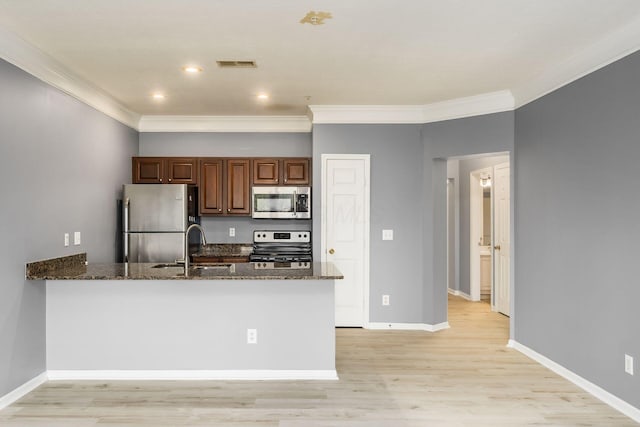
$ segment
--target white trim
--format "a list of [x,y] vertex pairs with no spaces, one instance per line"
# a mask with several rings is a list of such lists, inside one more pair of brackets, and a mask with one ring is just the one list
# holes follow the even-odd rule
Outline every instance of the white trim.
[[338,380],[337,370],[49,370],[48,375],[49,380]]
[[27,394],[46,382],[48,378],[46,372],[44,372],[13,390],[0,398],[0,410],[1,410],[12,404]]
[[145,115],[140,118],[138,129],[142,132],[296,132],[309,133],[311,129],[311,122],[307,116],[192,116],[158,115]]
[[369,324],[370,306],[370,206],[370,154],[333,154],[321,153],[321,208],[321,258],[322,262],[327,262],[327,244],[326,240],[327,216],[324,207],[327,207],[326,198],[326,161],[331,158],[336,159],[363,160],[365,169],[364,207],[364,218],[365,224],[364,237],[364,264],[363,269],[364,276],[363,303],[364,317],[361,325],[351,325],[354,326],[361,326]]
[[366,123],[391,123],[400,124],[423,123],[423,106],[419,105],[310,105],[309,108],[312,112],[313,124],[343,124]]
[[554,64],[529,80],[520,87],[512,88],[515,101],[515,109],[523,106],[589,74],[631,54],[640,49],[640,17],[632,21],[584,49],[564,60]]
[[514,100],[510,91],[505,90],[443,101],[424,105],[309,105],[312,116],[313,124],[343,124],[366,123],[407,124],[421,124],[506,111],[514,110]]
[[13,33],[0,27],[0,57],[39,79],[120,122],[132,128],[137,129],[138,122],[140,115],[128,109],[114,98],[93,84],[85,80],[50,56],[25,41]]
[[587,380],[539,353],[521,344],[511,338],[508,342],[507,347],[515,349],[530,358],[571,382],[618,411],[631,418],[636,422],[640,422],[640,409],[633,406],[595,384]]
[[472,301],[473,301],[470,295],[459,290],[454,290],[450,288],[448,288],[448,293],[453,295],[455,296],[459,296],[467,300]]
[[514,110],[514,99],[512,94],[508,89],[499,91],[481,94],[439,102],[428,104],[423,106],[423,119],[422,123],[428,123],[495,113]]
[[450,327],[448,322],[444,322],[433,325],[432,324],[416,323],[397,323],[393,322],[389,323],[381,322],[370,322],[366,325],[366,329],[377,330],[415,330],[420,331],[435,332],[446,329]]

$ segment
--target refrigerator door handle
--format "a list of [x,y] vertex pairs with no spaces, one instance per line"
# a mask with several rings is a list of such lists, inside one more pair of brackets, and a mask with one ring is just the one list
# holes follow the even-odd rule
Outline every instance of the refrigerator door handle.
[[128,264],[129,248],[129,211],[130,199],[126,198],[123,204],[123,237],[124,249],[123,247],[124,262]]

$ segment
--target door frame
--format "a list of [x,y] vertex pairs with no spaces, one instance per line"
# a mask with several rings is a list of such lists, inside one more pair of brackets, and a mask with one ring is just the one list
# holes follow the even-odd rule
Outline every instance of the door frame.
[[[483,191],[480,185],[480,178],[481,174],[488,174],[493,180],[493,167],[488,167],[476,170],[470,172],[469,205],[470,228],[469,241],[469,259],[470,299],[473,301],[480,301],[481,297],[480,274],[480,247],[477,243],[476,239],[482,227],[480,219],[480,215],[483,211]],[[491,242],[493,242],[493,184],[491,190]],[[494,280],[493,267],[492,268],[491,303],[492,311],[494,307],[493,295],[494,293],[493,284]],[[493,259],[493,245],[491,245],[492,261]]]
[[326,212],[327,190],[326,182],[327,176],[327,169],[326,165],[328,160],[364,160],[364,208],[363,217],[365,222],[364,227],[363,282],[363,313],[362,326],[368,329],[370,322],[370,312],[369,308],[370,304],[370,154],[332,154],[322,153],[321,158],[321,259],[322,263],[327,261],[327,225],[328,213]]

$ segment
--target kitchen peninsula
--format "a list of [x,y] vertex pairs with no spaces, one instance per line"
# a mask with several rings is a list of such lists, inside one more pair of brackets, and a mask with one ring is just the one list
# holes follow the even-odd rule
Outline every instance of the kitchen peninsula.
[[86,253],[67,257],[27,264],[27,278],[46,282],[47,370],[50,378],[71,379],[335,379],[334,281],[343,277],[331,263],[314,263],[310,269],[281,269],[261,270],[257,263],[194,265],[186,272],[183,266],[159,266],[155,264],[86,264]]

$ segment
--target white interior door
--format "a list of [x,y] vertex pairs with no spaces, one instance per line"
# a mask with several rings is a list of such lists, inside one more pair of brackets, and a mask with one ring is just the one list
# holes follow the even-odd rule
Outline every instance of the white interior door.
[[322,256],[324,261],[333,262],[343,274],[344,279],[335,281],[335,306],[336,326],[364,326],[368,322],[369,220],[369,155],[333,155],[323,154],[322,159],[322,221],[323,225],[322,242]]
[[494,167],[494,270],[495,309],[500,312],[508,316],[510,315],[510,282],[509,278],[510,260],[510,168],[508,162]]

